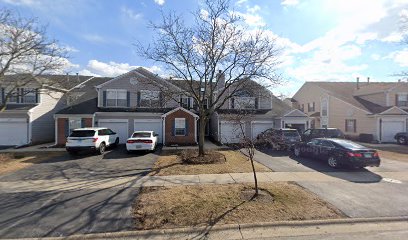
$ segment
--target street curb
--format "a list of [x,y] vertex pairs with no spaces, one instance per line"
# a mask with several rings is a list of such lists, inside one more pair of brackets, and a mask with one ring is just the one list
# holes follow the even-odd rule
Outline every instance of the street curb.
[[317,225],[338,225],[347,224],[370,223],[408,222],[408,216],[401,216],[399,217],[386,217],[364,218],[346,218],[338,219],[316,220],[290,221],[268,222],[251,223],[241,224],[229,224],[198,227],[190,227],[167,229],[144,230],[136,231],[112,232],[106,233],[78,234],[65,237],[28,238],[22,238],[25,240],[43,239],[52,240],[58,240],[63,239],[70,240],[85,239],[122,238],[127,237],[140,238],[144,239],[145,238],[161,237],[169,239],[173,237],[179,238],[181,234],[185,235],[194,234],[196,236],[206,236],[209,232],[213,233],[227,231],[236,231],[237,233],[244,229],[283,227],[307,227]]

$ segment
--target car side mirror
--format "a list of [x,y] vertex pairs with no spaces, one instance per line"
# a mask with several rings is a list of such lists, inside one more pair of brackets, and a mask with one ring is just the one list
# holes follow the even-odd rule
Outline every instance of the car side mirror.
[[110,133],[113,135],[114,135],[117,133],[115,132]]
[[159,136],[159,134],[154,134],[155,137]]

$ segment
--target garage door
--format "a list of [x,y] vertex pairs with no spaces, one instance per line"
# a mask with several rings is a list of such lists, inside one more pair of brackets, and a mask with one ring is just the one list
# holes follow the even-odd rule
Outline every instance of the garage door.
[[134,131],[153,131],[158,134],[159,134],[158,138],[158,142],[161,143],[162,143],[163,136],[162,131],[162,120],[160,119],[136,119],[138,120],[134,120]]
[[[242,131],[240,125],[228,122],[221,122],[220,134],[221,142],[224,143],[238,143],[241,141],[243,134],[242,136]],[[241,126],[243,127],[243,131],[245,132],[245,126]]]
[[110,129],[117,133],[119,137],[120,143],[125,143],[129,136],[128,129],[128,120],[118,119],[100,119],[98,125],[100,127],[105,127]]
[[273,124],[272,122],[252,122],[252,138],[255,139],[259,134],[268,129],[272,128]]
[[0,119],[0,145],[5,146],[11,146],[27,144],[28,142],[28,126],[27,119],[23,118],[9,118],[5,119]]
[[402,120],[398,121],[383,121],[382,124],[382,142],[394,142],[396,141],[394,138],[395,134],[399,132],[404,132],[405,130],[405,121],[400,121]]

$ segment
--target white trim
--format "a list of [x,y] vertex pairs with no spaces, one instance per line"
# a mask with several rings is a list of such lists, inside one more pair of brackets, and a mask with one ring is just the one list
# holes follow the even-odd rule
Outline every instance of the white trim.
[[127,119],[98,119],[98,125],[99,127],[99,123],[103,122],[106,123],[127,123],[130,121]]
[[162,118],[162,132],[163,136],[162,140],[162,144],[165,145],[165,119],[167,118],[163,117]]
[[134,123],[139,122],[162,122],[162,119],[134,119]]
[[112,82],[123,78],[124,77],[125,77],[131,74],[131,73],[135,73],[143,77],[144,78],[145,78],[147,77],[136,71],[138,69],[136,69],[130,71],[113,78],[110,80],[103,83],[99,85],[95,86],[98,90],[99,89],[108,84]]
[[93,117],[93,114],[54,114],[54,119],[59,118],[71,118],[80,117],[82,118]]
[[92,79],[96,77],[95,76],[91,76],[90,78],[84,81],[83,82],[76,85],[70,89],[67,90],[70,91],[76,88],[81,85],[85,84],[86,83]]
[[54,121],[55,133],[55,137],[54,135],[55,139],[55,145],[59,144],[58,143],[58,118],[55,118],[55,114],[54,116]]
[[95,115],[107,117],[119,117],[117,116],[124,117],[154,117],[158,116],[158,117],[162,116],[162,113],[142,112],[95,112]]
[[272,123],[275,121],[251,121],[251,125],[253,123]]
[[[385,113],[394,109],[396,109],[408,115],[408,112],[405,111],[397,106],[394,106],[380,113],[377,113],[380,115],[387,114]],[[396,115],[398,114],[393,114]]]
[[[294,109],[292,110],[286,114],[282,116],[285,117],[293,117],[295,116],[288,116],[294,112],[296,112],[296,111],[302,114],[304,118],[305,117],[308,117],[308,115],[298,109]],[[301,116],[297,116],[295,117],[300,117]]]
[[27,129],[27,143],[31,143],[32,141],[32,120],[31,122],[32,116],[32,112],[30,112],[28,113],[28,117],[27,121],[28,119],[27,126],[28,124]]
[[181,110],[197,118],[199,118],[199,116],[188,110],[182,107],[178,107],[162,115],[162,117],[164,117],[168,116],[168,115],[173,113],[179,110]]

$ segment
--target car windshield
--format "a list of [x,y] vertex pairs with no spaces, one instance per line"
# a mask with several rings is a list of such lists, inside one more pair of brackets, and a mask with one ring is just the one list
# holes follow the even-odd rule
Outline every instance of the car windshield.
[[298,137],[299,135],[297,131],[284,131],[283,134],[285,137]]
[[93,130],[75,130],[71,133],[70,137],[93,137],[95,133],[95,131]]
[[332,136],[341,136],[341,132],[335,129],[330,129],[332,130],[328,130],[328,134]]
[[133,132],[132,138],[142,138],[151,137],[151,133],[149,132],[135,132],[134,134]]
[[360,148],[365,148],[365,147],[359,144],[355,143],[351,141],[345,140],[336,140],[338,139],[334,140],[333,141],[343,147],[348,148],[354,149],[357,148],[362,149]]

